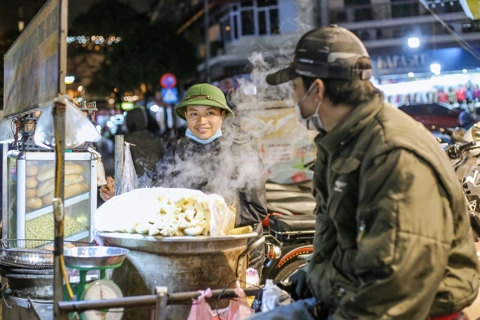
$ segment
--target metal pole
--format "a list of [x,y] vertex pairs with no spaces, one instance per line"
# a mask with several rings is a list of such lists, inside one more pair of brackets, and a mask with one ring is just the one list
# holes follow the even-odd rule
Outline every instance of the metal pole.
[[321,26],[325,26],[329,25],[329,15],[328,4],[328,0],[320,0],[320,16]]
[[157,296],[156,303],[156,311],[155,320],[165,320],[166,318],[166,310],[168,297],[167,294],[167,287],[165,286],[158,286],[160,287],[156,287],[156,298]]
[[[89,310],[98,310],[123,307],[126,308],[130,308],[156,305],[158,300],[157,295],[144,295],[140,296],[130,296],[116,299],[73,301],[64,301],[59,303],[59,307],[62,311],[69,312],[83,312]],[[200,294],[197,290],[189,292],[173,293],[166,295],[166,303],[167,305],[191,303],[193,299],[197,299]],[[223,299],[227,299],[237,297],[234,289],[216,289],[212,291],[212,297],[205,300],[208,302],[215,301],[220,298]],[[261,288],[244,288],[245,296],[255,296],[264,289]]]
[[8,198],[8,192],[9,192],[7,184],[8,184],[7,163],[7,156],[9,143],[3,143],[2,146],[2,173],[2,228],[2,232],[1,236],[5,239],[9,238],[8,231],[9,226],[8,225],[8,212],[7,208]]
[[120,193],[122,182],[122,178],[124,166],[124,135],[115,135],[115,149],[114,153],[115,167],[115,195],[118,195]]
[[64,217],[63,212],[64,186],[64,163],[65,141],[65,110],[66,106],[60,103],[56,102],[53,111],[55,139],[55,189],[54,214],[55,231],[54,244],[54,319],[60,319],[58,320],[68,319],[68,313],[62,313],[58,306],[58,303],[63,300],[63,279],[62,270],[60,262],[63,257],[63,240],[64,235],[63,231]]
[[210,50],[209,29],[209,5],[208,0],[204,0],[204,17],[205,39],[205,48],[206,52],[205,61],[205,66],[206,82],[209,83],[211,82],[210,65],[209,67],[210,61]]

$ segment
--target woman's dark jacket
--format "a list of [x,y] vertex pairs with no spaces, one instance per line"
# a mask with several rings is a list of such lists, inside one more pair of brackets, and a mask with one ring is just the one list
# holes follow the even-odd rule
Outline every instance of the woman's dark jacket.
[[[157,166],[157,181],[152,182],[154,186],[163,187],[196,189],[208,194],[215,193],[223,196],[227,204],[236,206],[236,227],[250,225],[259,233],[259,237],[263,236],[261,221],[266,217],[265,178],[264,166],[258,154],[249,144],[251,139],[249,135],[243,132],[236,126],[231,126],[228,130],[222,129],[224,135],[208,144],[201,144],[186,137],[181,139],[176,145],[169,149]],[[261,253],[257,254],[252,253],[250,265],[255,265],[254,260],[263,261],[263,246],[261,246]],[[255,268],[260,269],[258,263]]]

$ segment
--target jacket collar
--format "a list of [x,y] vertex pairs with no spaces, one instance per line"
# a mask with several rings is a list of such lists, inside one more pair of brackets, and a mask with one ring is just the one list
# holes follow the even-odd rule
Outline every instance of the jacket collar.
[[340,146],[342,146],[355,137],[370,121],[380,111],[384,104],[383,97],[382,95],[378,95],[371,101],[357,106],[339,123],[330,131],[326,133],[318,135],[315,139],[316,144],[324,149],[329,155]]

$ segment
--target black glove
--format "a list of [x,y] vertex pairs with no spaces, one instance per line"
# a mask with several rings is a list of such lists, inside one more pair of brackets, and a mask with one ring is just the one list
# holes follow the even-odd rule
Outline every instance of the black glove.
[[303,269],[299,269],[298,271],[291,275],[288,282],[283,283],[281,282],[277,283],[277,286],[289,293],[291,297],[295,300],[303,299],[308,298],[313,296],[307,284],[307,280],[306,273]]

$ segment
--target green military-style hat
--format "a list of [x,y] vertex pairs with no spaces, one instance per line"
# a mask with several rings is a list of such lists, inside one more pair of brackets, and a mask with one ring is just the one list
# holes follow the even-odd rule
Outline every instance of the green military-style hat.
[[182,102],[181,102],[175,106],[174,110],[178,116],[185,120],[186,120],[185,115],[187,105],[188,106],[194,105],[205,106],[211,106],[220,108],[226,111],[234,117],[234,113],[228,106],[226,102],[225,96],[222,91],[218,88],[212,85],[205,83],[194,85],[188,89]]

